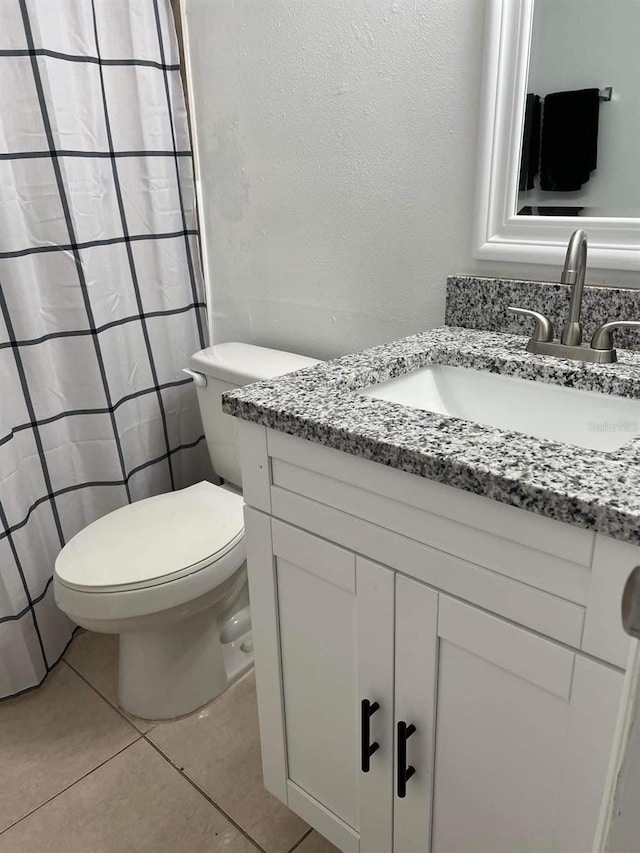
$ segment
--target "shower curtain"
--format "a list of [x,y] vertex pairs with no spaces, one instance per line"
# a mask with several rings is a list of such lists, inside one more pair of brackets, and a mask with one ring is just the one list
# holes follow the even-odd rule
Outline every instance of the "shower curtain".
[[0,699],[36,687],[61,656],[75,628],[54,604],[52,578],[55,557],[65,543],[89,522],[126,503],[198,481],[210,473],[194,387],[181,371],[193,352],[206,345],[204,298],[198,258],[192,164],[175,29],[168,0],[2,0],[0,7]]

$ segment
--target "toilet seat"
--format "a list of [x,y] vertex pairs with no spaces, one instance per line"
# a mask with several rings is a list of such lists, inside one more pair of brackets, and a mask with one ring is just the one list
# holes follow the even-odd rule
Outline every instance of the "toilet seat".
[[56,561],[54,575],[54,593],[56,605],[76,621],[128,620],[187,607],[199,597],[223,595],[237,583],[237,574],[246,558],[241,496],[229,489],[202,482],[182,490],[145,499],[114,511],[81,530],[61,551]]
[[[67,543],[56,560],[55,571],[57,581],[68,589],[95,594],[134,591],[166,584],[208,568],[209,584],[216,585],[223,583],[233,571],[229,567],[238,561],[221,559],[240,544],[244,534],[243,501],[241,495],[204,481],[185,489],[152,497],[123,507],[104,516],[83,529]],[[215,566],[218,570],[215,578],[211,576]]]

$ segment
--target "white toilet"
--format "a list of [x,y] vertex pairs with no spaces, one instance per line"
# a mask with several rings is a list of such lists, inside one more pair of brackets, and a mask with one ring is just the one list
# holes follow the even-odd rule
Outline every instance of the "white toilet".
[[179,491],[152,497],[116,510],[90,524],[66,544],[56,560],[54,578],[55,599],[58,607],[79,625],[95,632],[119,634],[119,702],[127,712],[148,719],[168,719],[186,714],[211,701],[253,664],[253,658],[246,569],[240,470],[236,454],[236,421],[221,411],[221,395],[226,390],[263,379],[268,379],[319,363],[307,357],[239,343],[226,343],[204,349],[192,356],[188,372],[195,380],[205,433],[214,469],[225,482],[221,487],[205,481]]

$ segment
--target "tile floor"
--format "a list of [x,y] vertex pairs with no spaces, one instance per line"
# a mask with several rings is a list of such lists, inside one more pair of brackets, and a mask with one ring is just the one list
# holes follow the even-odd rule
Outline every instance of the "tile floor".
[[131,717],[116,707],[116,637],[80,632],[64,657],[39,690],[0,704],[0,853],[87,853],[259,853],[339,853],[336,849],[262,788],[254,678],[252,672],[206,708],[178,721],[158,724]]

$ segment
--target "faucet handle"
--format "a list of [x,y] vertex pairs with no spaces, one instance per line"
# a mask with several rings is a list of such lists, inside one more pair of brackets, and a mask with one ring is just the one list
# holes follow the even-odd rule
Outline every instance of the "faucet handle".
[[530,339],[542,342],[549,342],[553,341],[553,327],[549,318],[542,314],[533,310],[518,307],[508,306],[507,310],[518,315],[532,317],[536,322],[535,329]]
[[614,321],[608,322],[599,327],[594,333],[591,340],[591,348],[595,350],[613,350],[613,332],[618,329],[624,328],[640,330],[640,321],[630,321]]

